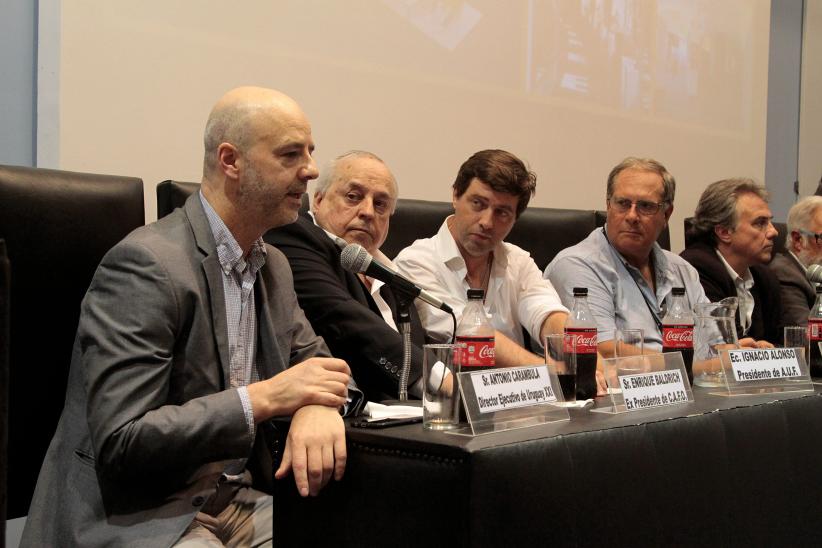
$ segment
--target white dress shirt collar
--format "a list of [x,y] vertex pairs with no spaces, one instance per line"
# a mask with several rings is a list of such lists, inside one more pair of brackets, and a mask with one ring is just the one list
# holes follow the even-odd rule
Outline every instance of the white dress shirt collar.
[[[366,276],[371,286],[367,288],[371,296],[378,308],[382,317],[387,324],[396,331],[397,329],[390,307],[380,293],[380,288],[384,285],[383,281]],[[396,271],[396,268],[392,261],[385,256],[380,250],[376,250],[372,255],[375,259],[384,265]],[[317,221],[312,211],[308,212],[315,225],[322,229],[331,240],[336,244],[341,238],[320,226]]]
[[740,277],[723,256],[719,249],[715,249],[717,255],[722,263],[725,267],[734,283],[739,301],[738,308],[740,312],[740,320],[743,331],[742,335],[747,334],[752,322],[752,314],[754,306],[754,299],[751,292],[754,282],[750,269],[746,269],[744,276]]

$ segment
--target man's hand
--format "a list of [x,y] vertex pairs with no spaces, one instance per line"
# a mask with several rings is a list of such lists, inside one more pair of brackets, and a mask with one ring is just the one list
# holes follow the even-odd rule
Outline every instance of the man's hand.
[[275,474],[275,479],[282,479],[292,470],[295,482],[301,496],[316,496],[327,483],[333,474],[335,480],[342,480],[347,458],[345,439],[345,430],[342,418],[336,409],[322,405],[308,405],[299,409],[294,413],[286,442],[282,463]]
[[745,337],[747,338],[740,339],[739,342],[740,347],[745,348],[774,348],[774,345],[768,341],[762,340],[757,341],[749,337]]
[[291,415],[306,405],[317,405],[330,407],[335,413],[337,409],[346,403],[347,389],[351,371],[345,361],[333,358],[310,358],[268,379],[248,385],[248,393],[251,401],[255,422],[259,423],[272,417]]
[[605,377],[602,371],[598,369],[596,371],[597,397],[602,396],[608,395],[608,389]]

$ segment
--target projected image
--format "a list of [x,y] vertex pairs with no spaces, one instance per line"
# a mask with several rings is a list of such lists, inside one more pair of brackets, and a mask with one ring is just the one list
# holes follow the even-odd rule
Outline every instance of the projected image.
[[753,22],[744,0],[713,1],[699,0],[684,2],[677,0],[640,1],[636,0],[531,0],[530,5],[530,46],[526,91],[531,94],[572,99],[587,104],[670,118],[730,130],[746,130],[749,123],[752,60],[749,51]]
[[450,50],[454,50],[471,30],[475,27],[481,16],[480,12],[468,3],[461,0],[383,0],[383,3],[408,20],[427,36],[442,46]]

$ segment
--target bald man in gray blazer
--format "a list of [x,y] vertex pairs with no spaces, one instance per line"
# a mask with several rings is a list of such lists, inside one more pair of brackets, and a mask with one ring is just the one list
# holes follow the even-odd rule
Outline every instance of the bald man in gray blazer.
[[65,408],[40,474],[23,537],[23,546],[195,546],[234,543],[242,545],[271,542],[271,434],[267,420],[281,415],[293,418],[277,479],[293,471],[300,494],[314,496],[331,477],[341,478],[346,460],[344,429],[339,409],[345,404],[350,373],[346,362],[330,358],[323,340],[315,335],[296,301],[289,264],[279,251],[263,243],[260,236],[269,228],[294,221],[308,180],[316,177],[310,126],[296,102],[279,92],[257,88],[239,88],[226,94],[213,109],[206,129],[204,174],[201,190],[168,217],[135,231],[105,255],[82,304],[81,318],[74,347]]

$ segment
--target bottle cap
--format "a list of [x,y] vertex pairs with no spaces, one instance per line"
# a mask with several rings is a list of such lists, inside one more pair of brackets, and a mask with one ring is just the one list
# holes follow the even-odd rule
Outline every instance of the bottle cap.
[[672,294],[675,296],[684,296],[685,294],[685,288],[681,287],[676,287],[672,288]]
[[467,298],[470,300],[482,300],[484,297],[484,289],[467,289]]
[[587,296],[588,293],[588,289],[583,287],[574,287],[573,290],[573,295],[576,296]]

